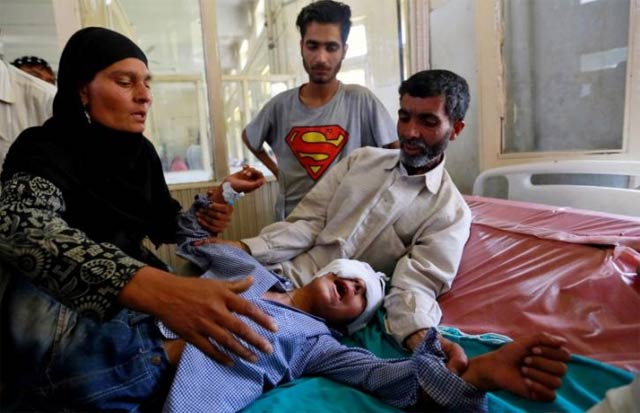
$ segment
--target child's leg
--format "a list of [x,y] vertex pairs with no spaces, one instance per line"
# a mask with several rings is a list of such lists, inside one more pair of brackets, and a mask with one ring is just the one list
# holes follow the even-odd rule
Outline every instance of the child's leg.
[[12,388],[5,393],[13,398],[17,408],[44,408],[71,407],[76,409],[95,411],[105,409],[124,411],[134,409],[140,404],[145,402],[165,385],[164,381],[171,378],[171,369],[162,345],[160,333],[149,316],[139,321],[138,313],[123,310],[110,321],[101,323],[79,315],[36,288],[22,276],[13,276],[2,303],[3,354],[3,372],[9,375],[7,382]]
[[506,344],[499,349],[470,360],[468,369],[461,377],[482,391],[506,390],[525,398],[540,401],[552,401],[555,397],[555,390],[560,387],[562,378],[567,371],[566,362],[570,359],[570,354],[564,346],[565,340],[559,337],[543,333],[535,335],[519,338],[510,343]]

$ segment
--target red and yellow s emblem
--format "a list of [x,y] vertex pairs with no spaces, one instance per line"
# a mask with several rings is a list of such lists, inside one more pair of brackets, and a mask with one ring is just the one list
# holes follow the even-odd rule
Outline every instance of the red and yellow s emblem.
[[341,151],[349,138],[349,134],[341,127],[337,125],[329,125],[327,126],[293,127],[286,136],[286,141],[297,159],[312,179],[317,180],[321,177]]

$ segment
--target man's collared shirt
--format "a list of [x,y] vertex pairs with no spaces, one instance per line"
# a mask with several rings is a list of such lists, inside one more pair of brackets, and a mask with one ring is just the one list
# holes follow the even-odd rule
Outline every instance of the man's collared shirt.
[[350,258],[367,262],[376,270],[391,275],[390,291],[385,300],[388,332],[400,343],[409,335],[419,330],[438,325],[441,318],[441,311],[436,300],[439,295],[449,290],[457,271],[465,243],[469,235],[471,216],[469,208],[444,168],[444,161],[426,174],[409,176],[399,161],[399,150],[363,148],[355,151],[328,172],[324,178],[312,189],[285,221],[277,222],[265,227],[258,237],[241,240],[250,247],[252,255],[264,264],[270,264],[297,285],[307,284],[315,272],[336,258]]

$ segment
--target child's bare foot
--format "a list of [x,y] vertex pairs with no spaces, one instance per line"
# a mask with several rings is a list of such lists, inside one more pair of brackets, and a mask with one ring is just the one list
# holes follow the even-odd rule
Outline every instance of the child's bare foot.
[[562,378],[567,372],[566,362],[570,359],[570,352],[563,346],[566,342],[563,338],[545,333],[519,338],[490,353],[471,359],[467,370],[461,377],[482,391],[506,390],[522,397],[538,401],[551,401],[555,399],[557,390],[561,385]]

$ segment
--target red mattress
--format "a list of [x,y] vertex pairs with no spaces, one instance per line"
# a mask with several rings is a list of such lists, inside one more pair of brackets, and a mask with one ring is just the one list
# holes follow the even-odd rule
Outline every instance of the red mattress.
[[460,269],[451,290],[440,298],[443,315],[442,324],[456,327],[469,334],[494,332],[514,337],[539,331],[553,332],[567,337],[572,352],[635,371],[640,369],[640,218],[473,196],[466,196],[473,215],[471,234],[465,249]]

